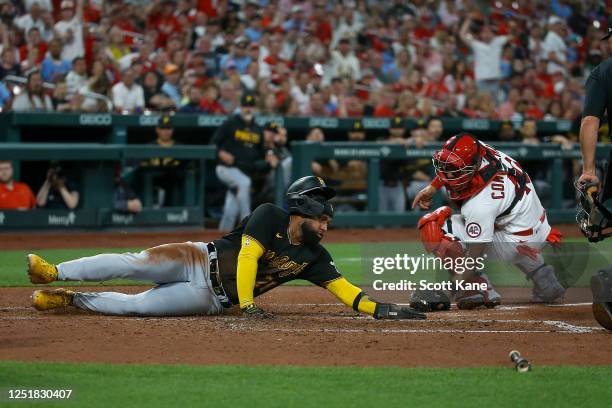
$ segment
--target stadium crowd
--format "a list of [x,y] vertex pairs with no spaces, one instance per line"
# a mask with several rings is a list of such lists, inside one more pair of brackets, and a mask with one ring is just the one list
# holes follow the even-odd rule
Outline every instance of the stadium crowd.
[[[610,53],[597,40],[608,25],[601,1],[503,1],[489,2],[441,0],[390,1],[210,0],[103,1],[99,0],[2,0],[0,6],[2,48],[0,68],[0,97],[4,110],[102,111],[112,109],[117,112],[174,111],[191,113],[230,114],[239,108],[240,97],[246,90],[257,94],[259,111],[290,116],[383,117],[402,117],[458,116],[520,120],[524,118],[575,120],[581,113],[584,80],[592,68]],[[10,85],[6,75],[27,77],[27,85],[21,90]],[[55,83],[55,90],[47,92],[41,82]],[[113,106],[94,96],[108,96]]]
[[[417,0],[357,1],[246,0],[234,1],[208,0],[109,0],[0,0],[0,106],[3,111],[111,112],[122,113],[169,112],[236,115],[236,128],[251,120],[240,111],[289,116],[386,117],[393,119],[388,142],[400,142],[417,149],[442,137],[444,116],[503,120],[497,140],[535,144],[548,140],[570,148],[573,135],[555,135],[544,140],[537,132],[537,121],[564,119],[577,123],[580,119],[584,95],[584,83],[592,69],[611,54],[606,43],[598,41],[608,27],[606,6],[602,2],[570,0],[528,1]],[[406,172],[383,168],[381,174],[381,210],[404,211],[408,199],[431,180],[428,160],[414,162]],[[267,181],[276,167],[290,167],[286,130],[270,128],[264,138],[275,155],[262,162]],[[313,162],[312,173],[323,176],[344,173],[344,180],[365,180],[365,163],[354,160],[343,163],[333,161]],[[545,202],[548,187],[546,169],[536,167],[530,171]],[[367,138],[359,120],[347,140],[361,141]],[[230,151],[228,158],[219,156],[218,177],[226,165],[236,167]],[[307,140],[320,141],[326,139],[321,128],[309,130]],[[394,126],[406,118],[417,119],[417,126],[408,130]],[[223,182],[233,192],[239,180],[226,175]],[[223,136],[212,140],[223,150]],[[565,169],[570,178],[576,167]],[[119,201],[135,198],[131,192]],[[285,140],[279,148],[275,139]]]

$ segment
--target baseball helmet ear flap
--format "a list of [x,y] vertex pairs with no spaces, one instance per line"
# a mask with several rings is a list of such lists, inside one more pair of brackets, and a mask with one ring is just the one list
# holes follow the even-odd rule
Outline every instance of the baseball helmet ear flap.
[[311,217],[318,217],[325,214],[333,218],[333,207],[323,196],[310,196],[299,194],[289,194],[287,197],[287,201],[290,214],[294,214],[303,215]]

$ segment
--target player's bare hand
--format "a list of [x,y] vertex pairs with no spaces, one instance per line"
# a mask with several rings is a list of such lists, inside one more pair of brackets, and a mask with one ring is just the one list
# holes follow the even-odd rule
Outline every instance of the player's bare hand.
[[419,205],[421,209],[429,209],[433,202],[433,196],[437,190],[436,188],[431,185],[429,185],[424,188],[418,192],[413,201],[412,205],[412,209],[416,208],[417,204]]
[[249,319],[260,320],[267,320],[275,318],[274,314],[265,311],[254,304],[252,304],[242,309],[243,316]]
[[579,179],[577,183],[582,186],[588,183],[595,183],[599,185],[600,181],[596,174],[593,172],[583,172]]
[[234,164],[235,160],[234,156],[230,153],[224,150],[219,150],[218,155],[219,159],[226,165],[231,166]]
[[269,151],[265,158],[265,159],[272,168],[276,168],[278,166],[279,162],[279,160],[277,156],[271,151]]

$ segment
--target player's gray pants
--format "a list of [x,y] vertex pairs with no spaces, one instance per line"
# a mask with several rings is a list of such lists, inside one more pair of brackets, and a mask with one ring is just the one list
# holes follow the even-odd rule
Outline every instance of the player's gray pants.
[[225,197],[223,212],[219,227],[220,230],[229,230],[233,229],[236,223],[236,219],[241,220],[250,214],[251,210],[251,198],[250,194],[251,184],[251,178],[243,173],[239,168],[220,165],[216,165],[216,174],[220,181],[228,187]]
[[82,258],[57,265],[60,280],[99,281],[121,278],[156,282],[158,286],[144,292],[132,295],[114,292],[87,293],[79,291],[74,298],[74,305],[79,308],[110,315],[171,316],[202,314],[220,314],[223,308],[213,291],[210,281],[208,255],[206,244],[201,242],[187,243],[167,244],[145,250],[139,253],[105,254]]
[[404,190],[402,183],[398,182],[397,186],[392,187],[383,185],[379,186],[379,211],[404,212],[406,207],[406,198]]

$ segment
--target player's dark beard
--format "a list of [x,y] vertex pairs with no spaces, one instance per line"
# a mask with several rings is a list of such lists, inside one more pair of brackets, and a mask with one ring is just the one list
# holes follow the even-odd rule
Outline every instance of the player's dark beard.
[[309,246],[313,246],[319,243],[321,239],[316,231],[305,222],[301,224],[302,238],[302,243]]

